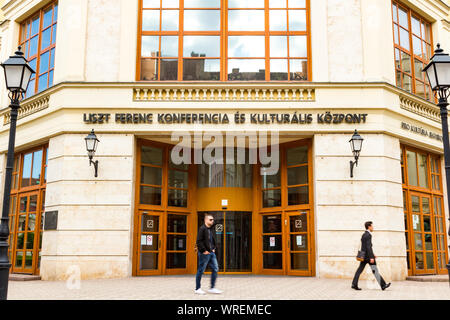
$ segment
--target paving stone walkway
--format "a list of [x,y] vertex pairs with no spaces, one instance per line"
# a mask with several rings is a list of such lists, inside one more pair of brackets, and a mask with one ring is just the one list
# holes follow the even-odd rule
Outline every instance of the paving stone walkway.
[[[407,281],[393,282],[391,287],[382,292],[373,280],[361,280],[359,285],[364,290],[360,291],[351,290],[350,286],[351,280],[309,278],[276,276],[230,275],[219,275],[217,287],[225,291],[220,295],[209,294],[202,296],[193,294],[195,275],[174,276],[132,277],[123,279],[89,280],[83,280],[79,282],[27,281],[10,281],[8,299],[13,300],[21,299],[26,300],[117,300],[197,300],[219,299],[242,300],[336,300],[396,300],[400,299],[413,300],[443,299],[450,300],[450,288],[448,282],[425,282]],[[210,276],[205,274],[202,283],[204,288],[208,287]]]

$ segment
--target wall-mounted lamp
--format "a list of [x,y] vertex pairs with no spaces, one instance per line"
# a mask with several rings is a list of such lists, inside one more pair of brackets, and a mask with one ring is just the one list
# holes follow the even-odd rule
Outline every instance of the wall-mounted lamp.
[[363,139],[358,133],[356,129],[350,141],[349,140],[351,147],[355,160],[356,161],[350,161],[350,177],[353,178],[353,169],[356,164],[356,166],[358,165],[358,161],[362,147]]
[[87,152],[89,157],[90,165],[94,164],[95,173],[95,177],[99,176],[98,175],[98,160],[94,161],[92,159],[95,154],[99,140],[98,139],[94,132],[93,128],[91,132],[85,139]]

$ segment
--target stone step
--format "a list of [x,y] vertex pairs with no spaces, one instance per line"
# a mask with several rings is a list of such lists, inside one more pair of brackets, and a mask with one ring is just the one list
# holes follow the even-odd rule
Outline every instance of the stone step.
[[449,282],[449,276],[447,275],[424,275],[422,276],[409,276],[405,279],[408,281],[412,281],[429,282]]
[[41,280],[41,276],[37,275],[21,274],[10,274],[9,277],[9,281],[34,281]]

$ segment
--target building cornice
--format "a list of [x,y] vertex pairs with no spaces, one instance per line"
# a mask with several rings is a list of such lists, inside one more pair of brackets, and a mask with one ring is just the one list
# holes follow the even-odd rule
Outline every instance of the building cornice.
[[[263,83],[259,82],[232,83],[228,82],[199,83],[173,82],[158,83],[154,82],[125,82],[121,83],[115,82],[62,82],[21,102],[21,108],[19,114],[19,120],[48,108],[51,95],[66,89],[117,89],[130,90],[133,94],[129,104],[143,102],[164,101],[168,102],[177,101],[194,102],[198,101],[213,102],[236,102],[240,101],[255,102],[271,101],[276,102],[302,102],[307,103],[316,101],[316,92],[320,90],[333,89],[382,89],[398,95],[400,108],[440,124],[440,112],[438,107],[430,102],[385,82],[341,82],[337,83],[329,82],[286,83],[280,82]],[[4,125],[9,124],[9,106],[0,110],[0,117],[4,116]]]

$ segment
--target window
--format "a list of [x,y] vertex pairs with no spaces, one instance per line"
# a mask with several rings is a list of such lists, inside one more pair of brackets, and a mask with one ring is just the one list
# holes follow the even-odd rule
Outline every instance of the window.
[[396,80],[396,85],[405,90],[431,101],[433,96],[426,75],[422,71],[431,58],[432,52],[432,43],[431,24],[427,22],[415,13],[395,2],[392,3],[393,12],[393,25],[395,58]]
[[140,199],[139,203],[142,205],[149,205],[167,207],[188,208],[189,178],[189,165],[180,164],[180,165],[175,164],[171,161],[170,152],[167,146],[155,146],[143,144],[140,148],[140,192],[139,190]]
[[48,88],[53,85],[54,62],[57,24],[57,11],[58,7],[57,3],[54,3],[40,10],[30,18],[21,24],[20,43],[22,50],[30,65],[36,73],[31,78],[25,97],[27,98]]
[[262,166],[261,184],[262,194],[262,208],[269,208],[287,206],[309,205],[310,186],[309,167],[309,157],[310,147],[307,145],[294,146],[281,147],[279,160],[281,166],[277,172],[270,171],[264,168],[267,166]]
[[139,42],[140,53],[137,79],[147,81],[269,81],[310,81],[308,9],[310,0],[229,0],[226,8],[220,0],[141,0],[141,14]]

